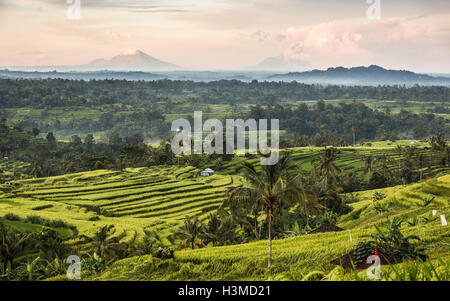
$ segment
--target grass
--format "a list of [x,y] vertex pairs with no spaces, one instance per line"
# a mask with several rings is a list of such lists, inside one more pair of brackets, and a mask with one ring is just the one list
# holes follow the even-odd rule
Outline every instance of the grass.
[[208,212],[217,209],[223,199],[225,188],[232,184],[239,184],[240,178],[235,176],[215,175],[207,178],[198,176],[199,170],[192,167],[181,168],[161,166],[153,168],[140,168],[128,169],[122,173],[105,170],[72,174],[42,179],[32,179],[16,181],[13,190],[0,196],[0,217],[8,213],[13,213],[24,219],[29,215],[37,215],[46,219],[59,219],[76,226],[80,234],[91,235],[103,225],[114,224],[117,230],[117,235],[125,234],[122,240],[128,242],[141,239],[144,234],[144,229],[151,228],[160,231],[163,237],[169,235],[174,228],[181,225],[186,215],[198,216],[202,219],[206,217]]
[[[348,231],[304,235],[273,241],[273,269],[269,272],[266,267],[267,263],[267,241],[258,241],[234,246],[212,247],[192,250],[188,249],[176,252],[174,260],[163,261],[147,256],[128,258],[115,262],[105,271],[99,274],[83,274],[83,280],[309,280],[367,280],[366,271],[346,271],[330,263],[330,261],[351,250],[362,240],[362,236],[375,232],[374,225],[385,221],[395,216],[405,219],[427,215],[433,209],[450,217],[450,208],[448,204],[450,197],[446,189],[450,188],[450,174],[424,183],[415,184],[404,187],[394,187],[381,190],[388,196],[379,202],[390,203],[391,212],[380,215],[373,211],[367,205],[375,191],[366,191],[360,197],[362,201],[351,204],[356,208],[365,208],[357,220],[349,221],[348,215],[343,217],[338,225],[344,228]],[[448,227],[441,226],[440,220],[427,223],[421,222],[414,226],[402,225],[402,232],[406,235],[414,234],[420,236],[430,258],[428,262],[406,262],[391,266],[381,266],[382,280],[449,280],[450,234]],[[412,191],[430,196],[424,188],[429,186],[435,187],[442,193],[441,198],[430,207],[422,208],[417,206],[414,199],[406,201],[400,197]],[[349,240],[349,230],[352,235],[352,241]],[[63,280],[62,276],[54,279]]]
[[[423,148],[431,146],[428,143],[415,140],[399,140],[394,142],[385,141],[373,142],[369,145],[350,147],[335,147],[338,151],[337,159],[334,163],[345,173],[353,172],[368,182],[372,172],[364,173],[364,157],[369,155],[374,158],[381,157],[386,157],[389,169],[393,171],[398,170],[398,163],[405,157],[404,153],[399,154],[397,150],[397,146],[413,146],[417,147],[417,154],[423,154],[427,161],[432,162],[435,155],[432,150]],[[311,146],[309,147],[298,147],[285,149],[292,152],[292,157],[296,164],[300,166],[300,170],[307,172],[312,171],[313,167],[310,160],[324,152],[324,147],[317,147]],[[244,160],[245,156],[235,156],[233,160],[229,161],[225,161],[219,170],[212,163],[200,167],[205,168],[209,167],[215,170],[217,169],[217,173],[224,175],[230,175],[235,173],[235,170],[240,161]],[[430,171],[434,176],[444,175],[450,171],[449,167],[439,165],[438,161],[430,166]],[[372,164],[374,170],[378,168],[381,163],[375,159]],[[249,162],[258,163],[259,159],[255,158],[253,159],[248,159]],[[413,142],[416,144],[411,144]]]
[[[353,193],[360,200],[349,204],[354,210],[340,218],[338,225],[348,231],[303,235],[287,239],[280,239],[273,242],[274,267],[269,274],[266,267],[267,241],[258,241],[240,245],[178,251],[175,255],[175,260],[161,261],[150,256],[128,258],[116,262],[103,273],[95,275],[83,275],[84,280],[309,280],[314,279],[364,280],[364,272],[341,271],[329,261],[353,249],[365,234],[374,233],[374,224],[383,222],[395,216],[408,220],[417,217],[420,221],[414,226],[403,225],[402,233],[419,235],[431,256],[430,262],[420,264],[404,263],[391,267],[382,267],[384,280],[400,280],[408,277],[437,279],[443,277],[448,280],[448,261],[450,257],[449,227],[442,227],[439,221],[425,222],[432,209],[450,218],[450,176],[447,169],[440,168],[436,173],[442,175],[419,183]],[[218,208],[227,186],[243,184],[241,178],[232,174],[239,158],[225,163],[224,169],[210,177],[199,177],[199,169],[192,167],[160,166],[148,168],[130,168],[122,172],[105,170],[99,170],[46,178],[21,180],[8,184],[0,185],[0,217],[10,214],[16,214],[20,219],[5,222],[22,231],[41,231],[45,226],[32,221],[24,222],[30,214],[46,220],[61,220],[70,225],[74,225],[80,235],[92,236],[101,226],[115,224],[113,235],[120,238],[122,242],[133,242],[143,239],[145,228],[157,231],[162,237],[166,237],[182,224],[185,216],[197,216],[204,220],[208,213]],[[362,174],[362,157],[368,154],[390,156],[394,161],[392,168],[396,168],[396,160],[401,159],[395,150],[396,145],[385,142],[366,147],[341,148],[337,163],[344,172],[355,171]],[[310,160],[323,148],[294,148],[294,159],[304,171],[311,170]],[[377,201],[387,207],[388,211],[381,214],[374,210],[372,198],[375,192],[383,192],[387,197]],[[71,228],[54,228],[64,237],[72,237]],[[426,207],[421,206],[423,198],[433,198],[433,202]],[[349,230],[354,241],[349,241]]]

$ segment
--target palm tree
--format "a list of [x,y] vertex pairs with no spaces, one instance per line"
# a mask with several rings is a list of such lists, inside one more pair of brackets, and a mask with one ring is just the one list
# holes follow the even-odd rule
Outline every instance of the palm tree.
[[178,248],[179,250],[184,248],[190,244],[192,249],[194,249],[196,243],[200,247],[204,247],[206,246],[201,239],[201,237],[204,232],[204,225],[199,221],[197,217],[192,218],[188,216],[185,219],[183,228],[179,231],[174,233],[173,236],[182,240]]
[[363,169],[363,174],[366,174],[372,171],[373,169],[373,162],[374,160],[372,155],[367,155],[369,156],[364,156],[364,161],[365,165]]
[[334,162],[336,159],[336,150],[333,148],[326,148],[324,153],[320,156],[317,157],[312,160],[312,163],[318,163],[315,168],[316,175],[320,173],[324,176],[322,180],[326,189],[328,186],[329,178],[336,180],[335,173],[341,173],[340,168],[336,166]]
[[121,246],[119,237],[110,237],[113,233],[114,225],[106,225],[102,227],[96,232],[92,238],[82,235],[81,237],[85,239],[87,242],[91,242],[93,247],[96,249],[96,253],[101,257],[104,257],[104,255],[111,255],[111,256],[115,255],[115,251]]
[[419,167],[420,173],[420,181],[422,180],[423,176],[423,168],[425,167],[426,159],[425,155],[421,153],[422,154],[418,154],[417,159],[418,169]]
[[239,168],[249,187],[231,187],[227,189],[226,198],[221,206],[228,206],[232,210],[237,207],[243,208],[250,212],[258,212],[262,211],[267,214],[268,222],[268,268],[270,269],[272,265],[272,221],[276,214],[282,209],[301,201],[304,197],[304,190],[299,175],[294,175],[290,172],[297,168],[292,161],[288,152],[281,155],[277,164],[261,166],[261,172],[257,172],[255,168],[251,163],[244,161]]
[[398,172],[400,173],[401,167],[401,163],[402,159],[403,149],[401,145],[397,145],[396,150],[396,151],[398,155],[398,170],[399,168]]
[[204,228],[204,232],[203,236],[205,237],[205,243],[212,242],[213,246],[222,245],[227,245],[231,244],[236,240],[237,236],[236,225],[233,220],[231,216],[225,216],[219,217],[219,213],[211,213],[208,217],[208,223]]
[[163,238],[159,235],[157,231],[153,231],[145,229],[144,230],[144,237],[141,243],[135,244],[132,245],[132,250],[133,254],[140,255],[152,254],[156,248],[157,249],[163,247]]
[[8,269],[8,264],[10,268],[12,268],[14,259],[21,255],[25,250],[25,245],[28,240],[31,236],[31,234],[23,234],[2,224],[0,226],[0,259],[3,263],[3,273]]

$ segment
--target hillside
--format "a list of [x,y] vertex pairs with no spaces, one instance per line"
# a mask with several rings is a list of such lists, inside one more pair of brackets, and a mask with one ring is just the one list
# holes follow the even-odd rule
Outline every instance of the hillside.
[[402,70],[388,70],[376,65],[372,65],[367,67],[362,66],[349,68],[340,67],[332,68],[325,70],[315,70],[303,72],[291,72],[284,74],[276,74],[269,77],[270,80],[296,81],[304,83],[338,84],[345,85],[405,85],[409,86],[416,85],[437,85],[450,86],[450,79],[445,77],[436,77],[424,74],[418,74],[410,71]]
[[[353,173],[363,177],[363,179],[368,180],[373,172],[364,173],[365,164],[364,159],[369,156],[376,158],[381,158],[386,161],[375,160],[372,162],[373,166],[373,170],[385,163],[390,170],[394,171],[398,171],[399,165],[404,159],[406,155],[404,152],[399,153],[397,147],[402,147],[415,146],[418,154],[423,155],[430,163],[430,168],[427,170],[432,172],[432,175],[441,175],[449,172],[450,168],[435,161],[435,155],[431,150],[427,149],[430,145],[421,141],[402,140],[394,142],[375,142],[365,146],[353,147],[335,147],[338,151],[338,156],[336,160],[336,165],[341,169],[344,174]],[[284,150],[292,152],[292,158],[302,171],[309,172],[314,168],[310,161],[323,152],[323,148],[319,147],[296,147],[294,148],[287,148]],[[232,161],[224,162],[219,170],[214,164],[207,164],[201,167],[203,168],[209,167],[217,170],[219,174],[227,175],[235,173],[235,168],[243,158],[235,157]],[[248,161],[252,163],[257,163],[260,159],[251,157]]]
[[[358,218],[349,223],[353,213],[348,214],[339,225],[348,231],[303,235],[292,238],[273,241],[274,265],[271,275],[266,271],[267,241],[261,241],[240,245],[181,251],[176,253],[176,260],[163,262],[149,256],[128,258],[117,262],[101,275],[90,276],[89,280],[300,280],[304,279],[345,280],[355,279],[355,275],[351,273],[344,274],[341,269],[331,264],[330,261],[351,250],[359,241],[363,240],[362,236],[374,232],[374,225],[393,217],[400,217],[408,220],[416,217],[428,216],[433,208],[440,214],[450,215],[450,176],[448,175],[422,183],[387,190],[388,196],[383,202],[389,204],[391,212],[379,215],[369,207],[366,200],[353,204],[354,208],[366,207]],[[424,224],[422,222],[415,226],[403,225],[402,230],[405,234],[419,235],[422,239],[421,243],[427,247],[427,254],[431,254],[431,262],[415,265],[408,263],[398,264],[396,273],[392,268],[382,267],[383,277],[392,277],[397,280],[407,280],[401,274],[402,269],[425,271],[430,268],[430,263],[437,267],[442,275],[450,276],[450,248],[448,227],[440,226],[440,220]],[[435,202],[426,208],[416,206],[422,198],[427,196],[435,196]],[[358,277],[365,278],[365,271],[358,272]],[[352,243],[348,238],[351,229]],[[368,196],[375,191],[365,191]],[[417,275],[419,281],[421,276]]]
[[207,178],[199,178],[197,169],[190,167],[185,168],[169,167],[158,167],[150,169],[145,168],[137,169],[131,169],[121,172],[102,170],[40,179],[24,180],[8,184],[0,185],[0,216],[9,213],[17,214],[20,218],[25,218],[29,215],[36,215],[49,219],[62,219],[68,224],[76,226],[80,234],[89,235],[97,231],[99,227],[111,224],[116,226],[116,234],[125,242],[130,242],[141,239],[144,229],[158,230],[162,235],[169,235],[172,230],[181,225],[186,215],[205,217],[209,211],[216,209],[222,201],[225,188],[230,185],[239,183],[240,179],[232,176],[215,175]]
[[[301,235],[290,238],[273,240],[274,265],[270,276],[266,269],[267,251],[267,241],[258,241],[231,246],[215,247],[210,246],[204,249],[175,251],[175,260],[161,261],[148,255],[123,259],[114,263],[100,274],[85,274],[82,280],[266,280],[337,279],[342,280],[357,277],[351,273],[342,274],[342,270],[329,262],[353,249],[363,236],[375,232],[374,225],[395,217],[400,217],[408,221],[417,216],[419,222],[413,226],[402,225],[402,234],[418,234],[432,259],[427,263],[420,265],[400,264],[403,268],[428,269],[430,264],[437,265],[442,273],[450,273],[448,262],[450,255],[448,227],[441,227],[439,219],[428,223],[424,220],[434,208],[440,214],[450,215],[450,174],[420,183],[359,192],[355,193],[358,201],[350,204],[352,211],[340,218],[337,225],[347,230],[340,232]],[[225,188],[231,185],[242,185],[241,177],[228,175],[226,171],[210,177],[198,177],[199,168],[160,167],[127,169],[122,172],[118,171],[100,170],[47,178],[33,179],[17,181],[0,186],[0,217],[10,213],[18,216],[20,220],[5,219],[5,223],[23,231],[39,231],[45,227],[38,223],[34,223],[30,216],[37,216],[45,220],[61,220],[68,226],[53,227],[63,237],[70,238],[75,234],[91,236],[102,226],[115,225],[112,237],[129,244],[143,240],[145,230],[155,230],[165,239],[183,223],[185,216],[197,216],[202,220],[222,202]],[[388,211],[381,214],[374,210],[372,198],[375,192],[382,192],[387,196],[379,202],[387,207]],[[359,165],[354,165],[355,156],[348,150],[348,157],[343,153],[340,165],[348,171],[357,170]],[[433,202],[427,207],[420,206],[422,199],[433,197]],[[301,163],[302,157],[308,155],[298,151],[296,161]],[[53,279],[64,280],[65,275]],[[349,241],[349,230],[354,241]],[[72,243],[77,244],[79,239],[72,239]],[[382,267],[383,272],[393,270]],[[442,259],[447,261],[447,265],[441,263]],[[361,278],[366,274],[359,272]]]
[[115,56],[109,60],[105,59],[97,59],[83,67],[98,69],[121,70],[134,70],[138,71],[153,70],[172,70],[179,69],[180,67],[171,63],[166,62],[155,58],[147,54],[140,50],[134,50]]

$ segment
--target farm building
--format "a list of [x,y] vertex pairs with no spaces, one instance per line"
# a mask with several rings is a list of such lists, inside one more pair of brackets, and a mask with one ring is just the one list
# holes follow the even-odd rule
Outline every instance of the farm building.
[[201,174],[199,175],[204,176],[208,176],[212,175],[215,171],[210,168],[207,168],[199,173]]

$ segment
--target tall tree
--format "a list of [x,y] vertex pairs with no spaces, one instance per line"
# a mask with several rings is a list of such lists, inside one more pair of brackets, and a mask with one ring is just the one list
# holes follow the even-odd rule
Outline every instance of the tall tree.
[[341,172],[340,168],[335,164],[335,161],[337,156],[336,149],[332,148],[326,148],[323,154],[318,156],[312,160],[312,164],[317,164],[314,169],[317,174],[322,174],[322,180],[325,190],[328,186],[330,179],[336,180],[336,174]]
[[184,226],[181,230],[174,233],[174,238],[178,238],[182,239],[182,241],[177,249],[182,249],[190,244],[192,249],[194,249],[196,243],[200,247],[206,247],[201,238],[200,238],[204,232],[204,225],[199,221],[197,217],[192,218],[187,216],[184,222]]
[[297,167],[292,161],[289,153],[285,152],[280,157],[278,162],[273,165],[267,165],[261,166],[261,172],[257,172],[256,168],[248,161],[244,161],[239,168],[248,185],[241,187],[232,187],[227,190],[225,199],[222,206],[246,208],[249,212],[262,211],[267,214],[268,222],[268,268],[270,269],[272,265],[272,221],[281,210],[300,202],[305,196],[303,187],[298,174],[292,173]]

